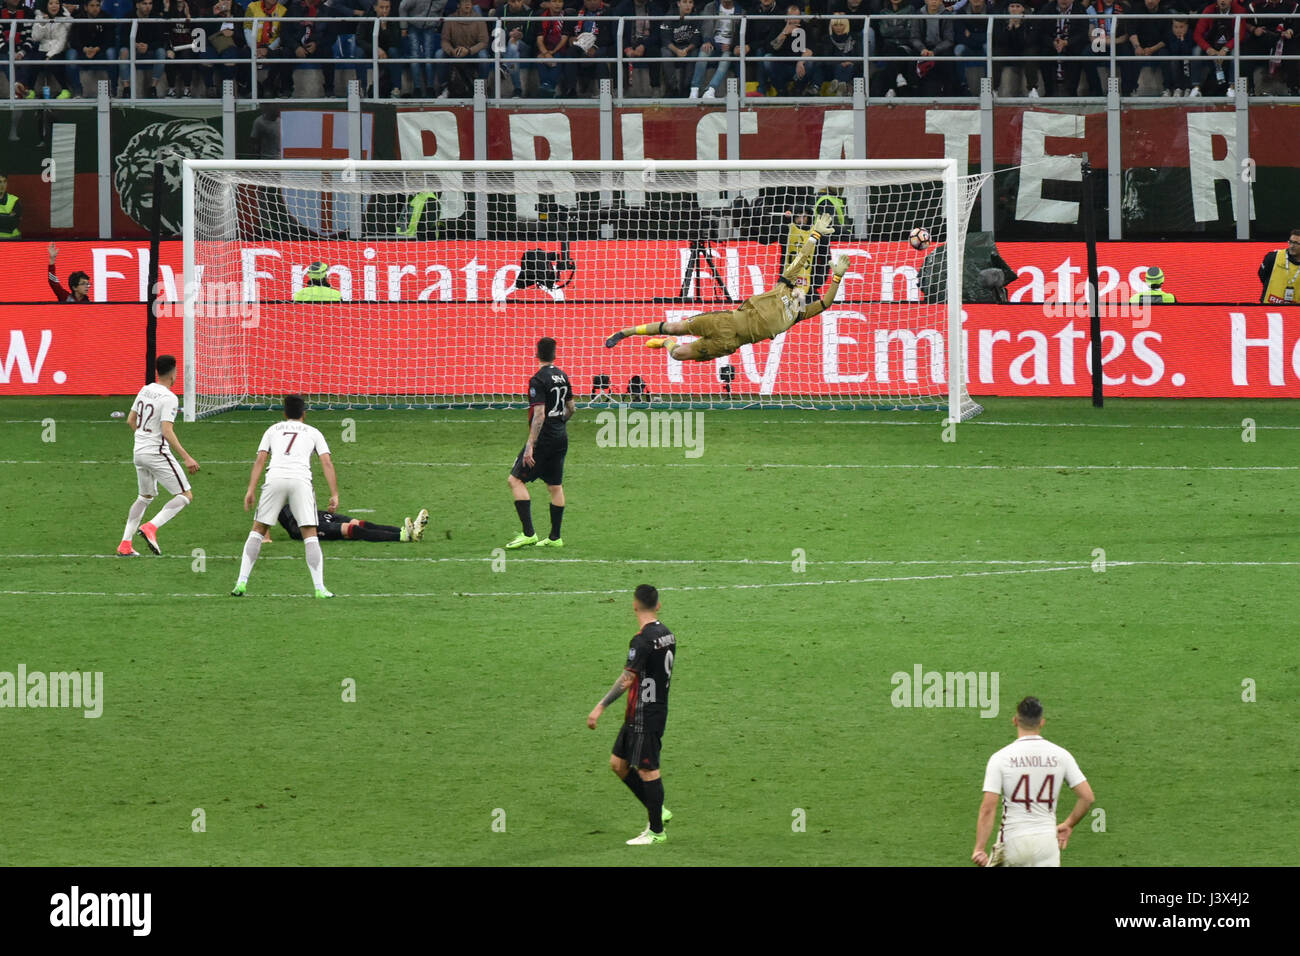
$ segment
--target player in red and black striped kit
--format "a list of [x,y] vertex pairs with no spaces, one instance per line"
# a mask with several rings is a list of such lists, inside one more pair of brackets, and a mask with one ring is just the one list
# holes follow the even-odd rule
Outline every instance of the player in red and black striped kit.
[[614,744],[610,760],[611,768],[646,807],[648,814],[648,826],[640,835],[627,841],[628,845],[660,844],[666,841],[665,825],[673,816],[664,806],[664,790],[659,768],[662,736],[666,726],[669,689],[676,650],[676,637],[657,619],[660,606],[657,589],[644,584],[636,587],[633,608],[641,628],[631,641],[622,674],[587,717],[587,727],[594,730],[603,710],[626,692],[628,697],[624,723]]

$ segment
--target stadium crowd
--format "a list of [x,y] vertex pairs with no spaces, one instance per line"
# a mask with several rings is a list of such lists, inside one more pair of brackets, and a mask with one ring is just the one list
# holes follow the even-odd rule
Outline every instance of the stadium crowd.
[[1114,53],[1123,95],[1222,95],[1234,80],[1234,60],[1240,60],[1254,94],[1296,95],[1300,21],[1297,0],[1213,0],[1091,0],[1048,0],[1035,8],[1020,0],[799,0],[627,0],[311,0],[134,0],[0,0],[0,73],[13,78],[11,96],[68,98],[89,95],[81,75],[91,68],[107,75],[112,93],[127,94],[133,47],[142,96],[188,97],[216,90],[222,80],[235,80],[239,96],[251,93],[256,59],[258,97],[299,95],[295,73],[311,68],[323,77],[322,96],[336,94],[335,73],[351,72],[368,96],[466,97],[474,81],[499,70],[502,96],[594,97],[600,78],[622,79],[626,95],[709,99],[724,95],[726,80],[744,71],[748,96],[846,96],[869,63],[869,93],[878,96],[973,96],[991,64],[995,91],[1004,95],[1103,96]]

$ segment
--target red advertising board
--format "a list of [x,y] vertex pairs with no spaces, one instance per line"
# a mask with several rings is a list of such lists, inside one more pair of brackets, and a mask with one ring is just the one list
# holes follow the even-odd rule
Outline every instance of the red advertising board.
[[[394,367],[401,369],[399,392],[409,394],[520,393],[533,369],[532,350],[539,335],[552,334],[560,341],[560,361],[581,393],[589,392],[594,375],[609,374],[618,393],[632,374],[641,375],[653,394],[723,394],[716,363],[681,364],[630,341],[609,352],[600,345],[613,326],[689,315],[691,304],[642,302],[623,306],[540,303],[493,308],[489,303],[394,303],[383,306],[266,304],[238,350],[250,359],[239,373],[253,392],[393,393]],[[1153,307],[1147,315],[1104,319],[1104,365],[1109,395],[1122,397],[1189,397],[1300,398],[1300,310],[1258,306],[1174,306]],[[796,395],[834,396],[942,392],[947,365],[939,335],[943,319],[939,307],[908,306],[912,335],[900,335],[881,325],[881,308],[848,303],[795,327],[780,341],[746,347],[730,359],[737,372],[731,393],[737,397]],[[140,305],[0,307],[0,395],[133,394],[143,382],[144,320]],[[969,387],[974,395],[1085,395],[1089,390],[1087,319],[1080,308],[1021,306],[968,306],[965,324]],[[321,347],[285,348],[289,341],[323,343],[333,355],[392,353],[395,362],[323,362]],[[158,349],[181,356],[180,321],[161,319]]]
[[[324,258],[337,268],[332,281],[338,286],[346,278],[345,298],[383,301],[417,299],[491,300],[504,283],[506,295],[523,252],[540,244],[464,240],[415,243],[361,242],[269,243],[248,247],[250,278],[255,271],[261,298],[290,298],[309,263]],[[1102,298],[1127,299],[1148,266],[1160,266],[1166,275],[1165,288],[1186,303],[1258,302],[1261,288],[1257,273],[1265,253],[1281,247],[1279,243],[1241,242],[1163,243],[1118,242],[1097,244]],[[677,294],[689,252],[688,242],[658,241],[577,242],[571,245],[578,272],[565,292],[565,299],[638,299]],[[1010,287],[1012,302],[1078,301],[1082,298],[1086,252],[1083,243],[1046,242],[1000,242],[1001,254],[1020,274]],[[147,287],[148,244],[128,242],[72,242],[60,244],[60,280],[76,269],[92,276],[92,297],[97,301],[143,301]],[[904,243],[869,243],[847,240],[833,243],[834,252],[846,251],[854,261],[843,294],[854,298],[908,298],[907,269],[918,270],[923,257]],[[4,247],[11,266],[0,274],[0,302],[50,302],[45,244],[19,242]],[[744,291],[776,274],[778,246],[737,242],[715,244],[715,259],[726,283]],[[161,248],[162,299],[176,301],[180,293],[181,244],[167,241]],[[541,294],[531,289],[518,298],[537,299]]]

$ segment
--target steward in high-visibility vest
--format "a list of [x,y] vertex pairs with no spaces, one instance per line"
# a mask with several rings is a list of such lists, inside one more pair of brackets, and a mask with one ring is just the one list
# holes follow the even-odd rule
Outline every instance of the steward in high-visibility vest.
[[1293,229],[1290,234],[1288,247],[1266,253],[1258,273],[1263,288],[1260,302],[1266,304],[1300,304],[1300,229]]
[[437,224],[437,215],[439,199],[437,192],[429,191],[423,191],[412,196],[409,202],[409,208],[410,212],[407,224],[397,230],[397,235],[409,238],[414,238],[418,235],[418,231],[426,210],[433,214],[434,218],[430,236],[435,239],[438,233]]
[[292,301],[301,302],[342,302],[341,292],[330,285],[328,279],[328,265],[320,260],[311,264],[307,271],[307,281],[303,288],[294,293]]
[[0,240],[21,240],[20,222],[22,211],[21,200],[16,196],[7,192],[7,176],[0,172]]
[[836,187],[828,187],[828,191],[818,196],[813,208],[814,217],[818,214],[824,213],[831,216],[833,224],[839,227],[844,226],[846,220],[845,201],[842,196],[829,190]]
[[1143,278],[1150,291],[1134,293],[1130,299],[1130,304],[1147,303],[1171,303],[1176,302],[1175,296],[1163,290],[1165,275],[1159,267],[1152,266],[1148,268]]

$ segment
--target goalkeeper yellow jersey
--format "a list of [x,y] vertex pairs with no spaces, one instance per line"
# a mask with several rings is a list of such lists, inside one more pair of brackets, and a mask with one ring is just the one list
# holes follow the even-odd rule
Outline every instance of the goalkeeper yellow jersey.
[[[788,231],[788,235],[782,265],[783,273],[802,251],[804,243],[811,236],[811,229],[792,224]],[[795,278],[796,285],[807,291],[810,285],[813,262],[814,257],[810,256],[807,265]]]
[[776,288],[753,296],[740,305],[734,312],[736,331],[743,343],[751,343],[772,338],[793,326],[799,319],[803,309],[804,300],[797,290],[780,283]]

